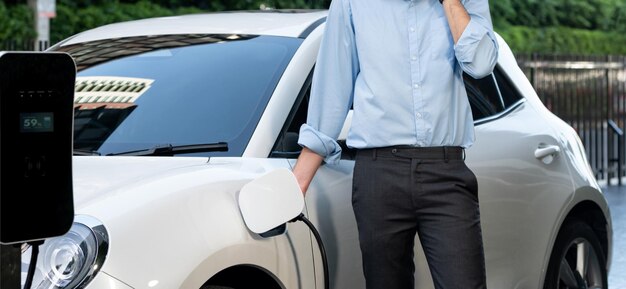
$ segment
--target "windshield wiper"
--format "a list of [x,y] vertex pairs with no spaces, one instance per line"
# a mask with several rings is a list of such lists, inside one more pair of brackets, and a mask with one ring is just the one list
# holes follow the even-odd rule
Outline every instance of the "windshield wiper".
[[93,150],[81,149],[73,149],[73,155],[78,156],[100,156],[101,154],[97,151]]
[[217,142],[219,143],[205,144],[183,145],[174,146],[170,144],[164,145],[158,145],[152,148],[146,149],[138,150],[116,153],[110,153],[105,155],[110,156],[173,156],[177,154],[185,154],[192,153],[207,152],[228,151],[228,144],[225,142]]

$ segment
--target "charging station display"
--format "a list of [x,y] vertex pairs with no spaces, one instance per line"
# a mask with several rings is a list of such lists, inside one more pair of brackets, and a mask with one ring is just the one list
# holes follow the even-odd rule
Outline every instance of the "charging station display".
[[73,59],[65,53],[0,52],[0,243],[7,244],[44,239],[64,234],[70,229],[74,219],[72,179],[73,100],[76,69]]
[[20,113],[20,120],[21,126],[20,130],[22,133],[35,132],[54,132],[54,112],[42,112],[34,113]]

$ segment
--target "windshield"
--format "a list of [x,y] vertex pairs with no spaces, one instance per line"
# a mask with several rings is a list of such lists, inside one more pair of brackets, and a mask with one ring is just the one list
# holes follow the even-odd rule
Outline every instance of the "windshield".
[[203,156],[241,156],[282,73],[302,40],[296,38],[241,35],[167,35],[159,36],[126,38],[92,42],[61,47],[57,50],[69,52],[75,59],[79,70],[76,83],[74,133],[74,150],[104,155],[151,148],[162,145],[175,146],[226,142],[229,151],[194,153]]

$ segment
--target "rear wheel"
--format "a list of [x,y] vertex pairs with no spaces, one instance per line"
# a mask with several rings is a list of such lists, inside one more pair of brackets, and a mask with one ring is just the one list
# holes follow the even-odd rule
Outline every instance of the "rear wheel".
[[579,220],[574,220],[565,224],[560,231],[551,255],[544,285],[544,289],[608,289],[605,254],[603,253],[601,245],[596,235],[589,225]]

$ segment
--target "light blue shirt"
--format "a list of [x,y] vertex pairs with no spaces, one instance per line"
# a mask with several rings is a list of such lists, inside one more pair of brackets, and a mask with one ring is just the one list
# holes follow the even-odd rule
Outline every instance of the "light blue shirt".
[[342,128],[348,112],[353,105],[352,123],[346,140],[349,147],[358,148],[368,148],[398,145],[431,146],[461,146],[467,148],[474,142],[474,128],[471,110],[464,86],[462,75],[463,70],[475,78],[481,78],[491,73],[496,63],[498,47],[492,28],[488,0],[461,0],[472,19],[455,46],[444,10],[438,0],[334,0],[331,4],[313,78],[307,122],[300,129],[299,143],[324,157],[326,162],[335,163],[340,159],[341,149],[336,140]]

